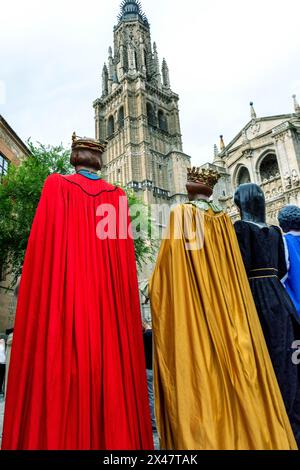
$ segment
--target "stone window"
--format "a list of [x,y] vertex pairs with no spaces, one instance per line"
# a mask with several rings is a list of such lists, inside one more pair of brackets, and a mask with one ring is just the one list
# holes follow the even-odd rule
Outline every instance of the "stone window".
[[236,184],[238,186],[242,184],[250,183],[251,181],[249,170],[244,166],[242,166],[239,170],[237,175]]
[[277,158],[275,154],[270,153],[265,156],[260,165],[260,173],[261,181],[264,182],[265,180],[269,180],[272,178],[276,177],[279,173],[279,168]]
[[114,117],[112,116],[110,116],[108,120],[108,138],[109,138],[113,137],[115,130]]
[[134,51],[135,58],[136,70],[139,70],[139,63],[138,56],[136,51]]
[[0,181],[1,183],[2,176],[6,175],[7,173],[9,162],[1,153],[0,155]]
[[158,115],[158,121],[159,129],[165,132],[167,132],[168,131],[167,120],[165,115],[163,111],[161,110],[159,110]]
[[156,118],[153,106],[149,103],[147,103],[147,113],[148,125],[152,127],[156,127],[157,123],[156,122]]
[[119,129],[123,129],[124,127],[125,119],[124,112],[124,108],[123,106],[119,109],[118,118]]

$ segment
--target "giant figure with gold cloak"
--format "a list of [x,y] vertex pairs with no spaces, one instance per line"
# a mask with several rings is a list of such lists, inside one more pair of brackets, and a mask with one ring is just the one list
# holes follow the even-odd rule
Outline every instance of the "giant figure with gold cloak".
[[172,210],[168,229],[163,240],[154,273],[150,283],[150,295],[152,308],[154,341],[154,382],[156,405],[156,416],[162,449],[193,450],[293,450],[297,447],[267,349],[249,285],[234,229],[230,218],[209,200],[219,176],[215,171],[193,168],[188,174],[189,203],[179,205]]

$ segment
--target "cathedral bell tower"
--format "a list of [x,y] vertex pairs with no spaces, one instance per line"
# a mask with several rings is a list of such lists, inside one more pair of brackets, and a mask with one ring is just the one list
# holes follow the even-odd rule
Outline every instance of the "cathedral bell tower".
[[143,196],[145,203],[165,203],[172,204],[184,200],[186,196],[185,188],[187,169],[190,165],[190,157],[183,153],[178,104],[179,98],[171,89],[168,65],[165,59],[160,63],[156,43],[152,43],[149,23],[138,0],[124,0],[121,5],[118,23],[114,28],[114,47],[108,49],[108,59],[102,70],[102,96],[94,102],[95,115],[96,137],[108,141],[108,146],[104,156],[104,177],[111,183],[119,182],[133,189]]

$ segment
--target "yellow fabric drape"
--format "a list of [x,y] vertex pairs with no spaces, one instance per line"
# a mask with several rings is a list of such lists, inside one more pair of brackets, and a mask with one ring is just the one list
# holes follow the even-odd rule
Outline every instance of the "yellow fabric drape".
[[[152,308],[154,341],[154,372],[155,410],[162,449],[191,450],[230,450],[297,449],[295,441],[269,356],[255,307],[233,226],[229,217],[223,213],[215,215],[212,210],[205,212],[191,205],[179,205],[172,212],[168,232],[169,238],[163,240],[155,270],[150,283],[150,295]],[[191,233],[197,229],[194,237]]]

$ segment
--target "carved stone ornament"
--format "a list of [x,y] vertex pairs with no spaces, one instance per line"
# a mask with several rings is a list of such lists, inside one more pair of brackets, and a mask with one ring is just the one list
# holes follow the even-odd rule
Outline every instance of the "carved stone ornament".
[[261,127],[259,122],[257,122],[253,121],[253,124],[250,126],[249,131],[252,135],[252,136],[256,136],[259,132]]

